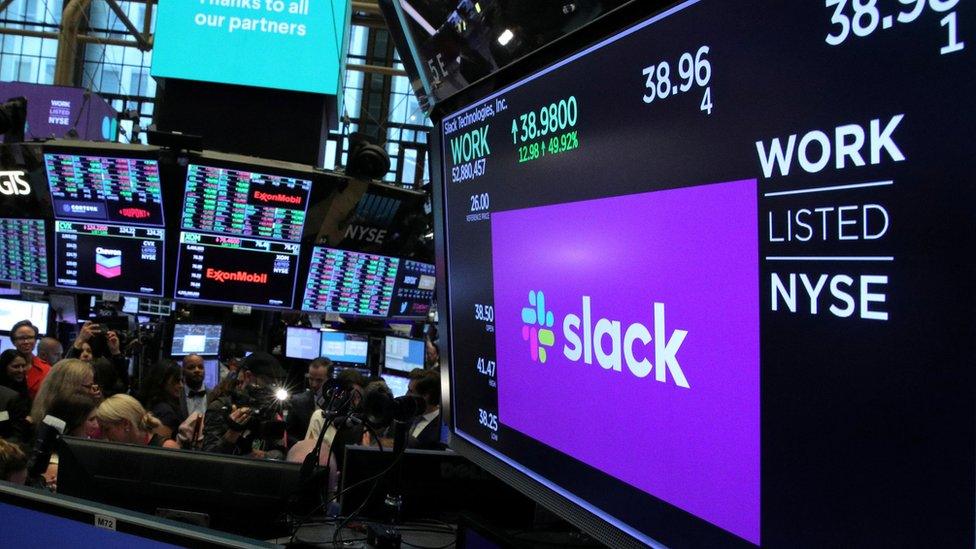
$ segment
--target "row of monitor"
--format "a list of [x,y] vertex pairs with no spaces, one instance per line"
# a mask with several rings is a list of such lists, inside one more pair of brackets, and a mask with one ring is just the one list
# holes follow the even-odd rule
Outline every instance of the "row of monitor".
[[55,150],[44,153],[44,163],[53,214],[53,259],[49,260],[49,230],[43,219],[0,218],[0,281],[45,286],[76,290],[101,291],[148,297],[165,297],[168,228],[178,232],[175,258],[176,272],[172,297],[182,300],[373,317],[427,317],[434,294],[434,265],[395,257],[315,246],[304,247],[302,241],[312,188],[310,175],[299,173],[257,173],[227,162],[190,163],[187,167],[183,200],[178,227],[166,226],[159,160],[146,153],[143,157],[109,157]]
[[[365,366],[368,362],[369,336],[360,333],[333,331],[321,331],[316,329],[296,327],[288,327],[286,334],[285,356],[289,358],[308,360],[320,357],[326,357],[337,363],[354,366]],[[403,373],[407,373],[416,368],[424,368],[425,352],[424,341],[387,335],[384,342],[385,360],[385,369]]]

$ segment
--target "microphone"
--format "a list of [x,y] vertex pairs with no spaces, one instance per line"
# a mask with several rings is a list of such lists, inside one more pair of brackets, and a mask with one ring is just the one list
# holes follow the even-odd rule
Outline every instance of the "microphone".
[[38,426],[33,448],[29,461],[28,472],[31,477],[37,477],[44,473],[47,468],[56,443],[66,427],[66,423],[62,420],[52,415],[46,415],[40,425]]

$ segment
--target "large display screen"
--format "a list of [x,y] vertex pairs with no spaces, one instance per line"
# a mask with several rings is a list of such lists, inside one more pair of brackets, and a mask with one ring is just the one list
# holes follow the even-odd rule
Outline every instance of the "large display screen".
[[164,247],[164,230],[160,228],[115,225],[87,222],[55,221],[55,286],[68,289],[107,291],[149,296],[162,296],[165,258]]
[[423,340],[417,340],[392,336],[385,336],[385,354],[384,369],[393,370],[403,373],[408,373],[414,369],[419,368],[423,369],[425,365],[425,344]]
[[368,353],[368,339],[365,335],[345,332],[326,331],[321,334],[321,356],[329,358],[334,362],[358,364],[366,364]]
[[222,330],[222,326],[213,324],[174,324],[173,338],[170,356],[184,356],[190,354],[195,354],[205,356],[219,354]]
[[44,159],[53,205],[55,218],[69,220],[85,220],[155,226],[160,227],[164,226],[161,183],[158,160],[153,158],[130,158],[64,153],[44,153]]
[[436,279],[434,265],[411,260],[403,260],[399,270],[390,313],[392,317],[407,317],[426,318],[430,310],[434,295]]
[[974,264],[967,251],[974,243],[973,110],[967,106],[974,90],[973,33],[976,10],[954,1],[777,3],[701,1],[683,2],[567,57],[521,80],[456,100],[439,122],[440,178],[437,196],[443,254],[455,446],[530,489],[543,489],[600,539],[678,546],[973,545],[976,502]]
[[311,191],[311,180],[286,175],[262,173],[240,167],[194,164],[188,166],[181,223],[182,230],[178,255],[175,297],[179,299],[290,309],[293,305],[303,229]]
[[291,177],[272,175],[223,167],[190,164],[187,169],[186,192],[181,225],[182,229],[295,242],[301,241],[312,181]]
[[291,307],[297,273],[300,245],[296,244],[237,237],[228,237],[190,232],[181,232],[175,293],[177,299],[283,308]]
[[327,248],[316,246],[313,250],[302,303],[302,310],[313,312],[383,317],[389,313],[400,260],[392,257]]
[[46,286],[48,282],[48,259],[46,235],[44,221],[39,219],[18,219],[0,218],[0,277],[0,281]]
[[251,0],[192,2],[177,0],[162,0],[158,6],[151,75],[158,78],[163,77],[338,95],[341,78],[349,16],[349,2],[334,0],[257,1]]
[[322,341],[321,332],[316,329],[288,326],[286,332],[285,357],[290,358],[312,360],[319,357],[321,348]]
[[18,322],[25,320],[30,320],[33,325],[38,328],[41,334],[45,334],[47,330],[50,305],[45,302],[34,302],[0,298],[0,331],[5,332],[10,332],[13,326]]
[[396,398],[404,396],[408,393],[410,380],[408,377],[394,374],[382,374],[381,376],[383,380],[390,389],[394,397]]

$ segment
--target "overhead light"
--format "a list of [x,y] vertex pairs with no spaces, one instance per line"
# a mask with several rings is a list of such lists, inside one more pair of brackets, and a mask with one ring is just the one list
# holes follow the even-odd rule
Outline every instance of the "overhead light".
[[505,29],[498,37],[498,41],[502,46],[506,46],[514,37],[514,35],[511,30]]

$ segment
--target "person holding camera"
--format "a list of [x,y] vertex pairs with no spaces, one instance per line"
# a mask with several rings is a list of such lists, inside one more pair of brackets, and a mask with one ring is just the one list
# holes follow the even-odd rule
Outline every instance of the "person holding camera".
[[122,353],[120,338],[117,332],[108,330],[106,326],[88,321],[81,328],[79,332],[67,354],[67,358],[77,358],[91,364],[95,371],[96,380],[106,397],[127,391],[129,383],[128,368],[128,361]]
[[283,394],[275,394],[280,391],[278,383],[285,378],[285,372],[273,356],[265,352],[255,352],[243,360],[237,373],[237,382],[233,390],[209,402],[204,420],[204,433],[203,450],[209,452],[248,456],[261,459],[283,459],[286,448],[284,437],[285,424],[282,418]]

